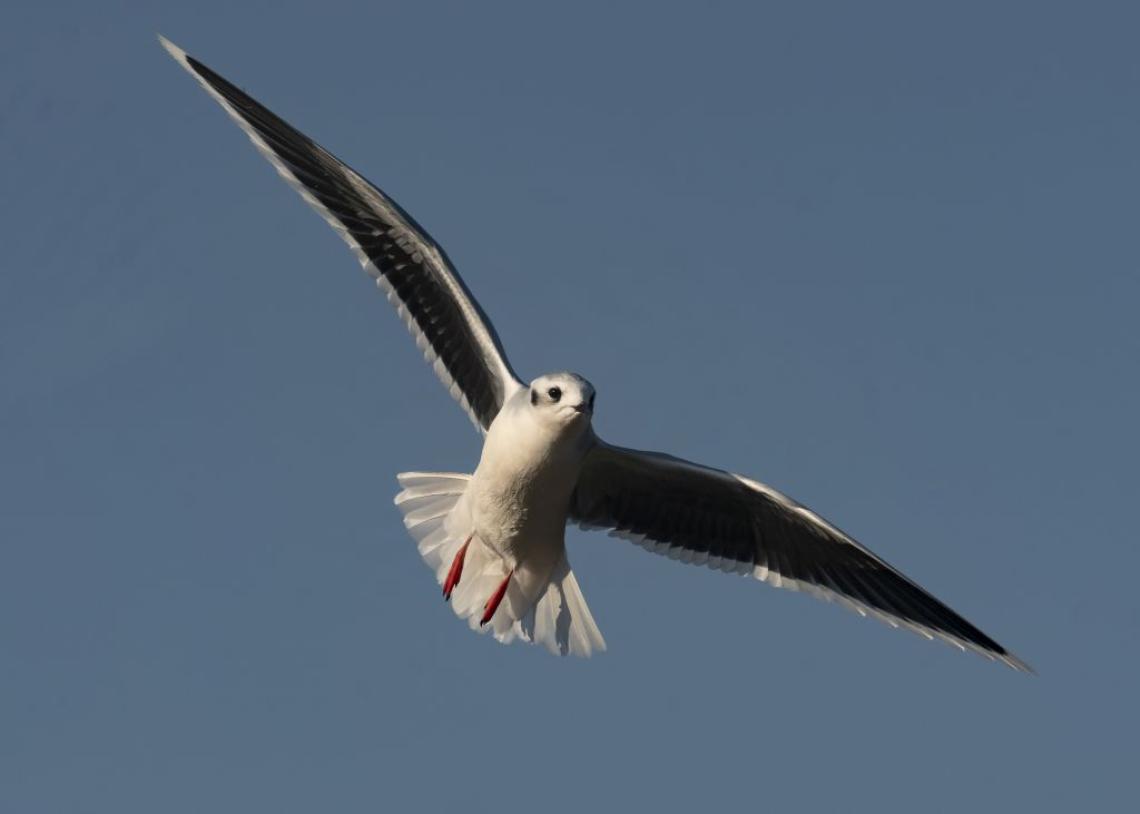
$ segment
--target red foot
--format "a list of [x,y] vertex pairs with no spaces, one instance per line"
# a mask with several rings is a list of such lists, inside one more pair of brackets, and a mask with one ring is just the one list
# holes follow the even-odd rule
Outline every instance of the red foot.
[[455,556],[451,565],[443,586],[443,594],[445,601],[449,600],[454,589],[459,583],[462,573],[465,555],[472,537],[470,535]]
[[493,616],[505,595],[508,588],[510,579],[513,574],[513,568],[507,575],[492,595],[486,602],[483,616],[480,622],[480,626],[485,625]]

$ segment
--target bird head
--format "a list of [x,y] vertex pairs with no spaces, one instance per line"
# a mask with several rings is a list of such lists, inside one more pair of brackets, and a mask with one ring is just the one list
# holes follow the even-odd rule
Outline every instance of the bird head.
[[595,396],[594,387],[580,375],[568,371],[543,375],[531,382],[529,390],[529,408],[541,422],[565,429],[588,427],[593,414]]

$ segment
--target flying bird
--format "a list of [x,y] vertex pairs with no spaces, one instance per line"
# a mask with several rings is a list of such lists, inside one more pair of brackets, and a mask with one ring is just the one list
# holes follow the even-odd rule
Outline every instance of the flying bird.
[[564,542],[567,523],[601,530],[682,562],[753,577],[776,587],[806,592],[888,623],[1030,672],[1028,665],[860,543],[807,508],[759,481],[668,455],[623,448],[601,440],[592,429],[595,388],[576,372],[553,372],[524,383],[513,370],[492,325],[439,244],[387,194],[224,78],[161,36],[161,44],[227,112],[284,179],[335,229],[397,310],[440,379],[485,436],[475,473],[413,472],[397,475],[401,490],[395,499],[405,524],[455,613],[477,631],[490,631],[501,643],[517,640],[540,644],[557,654],[586,656],[606,646],[568,561]]

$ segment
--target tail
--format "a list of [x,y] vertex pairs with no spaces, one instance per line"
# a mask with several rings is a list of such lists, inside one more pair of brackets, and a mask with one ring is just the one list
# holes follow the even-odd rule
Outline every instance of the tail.
[[606,643],[591,614],[563,550],[559,559],[549,577],[543,592],[517,624],[522,637],[531,642],[542,644],[552,653],[563,656],[569,654],[588,658],[594,651],[603,652],[606,648]]
[[495,615],[485,627],[479,624],[487,600],[510,571],[501,556],[473,535],[469,509],[461,500],[472,476],[459,473],[401,473],[396,477],[403,488],[394,501],[404,516],[404,522],[426,564],[435,573],[438,584],[443,585],[457,553],[469,539],[461,579],[451,595],[451,605],[455,613],[479,633],[490,629],[497,640],[506,644],[516,639],[544,645],[551,653],[588,657],[592,652],[606,650],[604,640],[590,612],[563,550],[555,563],[542,574],[531,571],[526,563],[520,564]]

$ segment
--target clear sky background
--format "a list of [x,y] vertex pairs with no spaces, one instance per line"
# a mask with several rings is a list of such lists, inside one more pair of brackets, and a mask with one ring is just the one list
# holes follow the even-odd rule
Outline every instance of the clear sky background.
[[[1140,251],[1140,19],[1128,4],[763,3],[745,5],[369,3],[23,3],[5,10],[0,42],[0,807],[4,812],[266,812],[711,810],[1102,811],[1136,797],[1140,606],[1136,525]],[[600,435],[747,473],[795,496],[861,539],[1039,669],[1033,679],[797,595],[659,558],[599,534],[569,533],[570,557],[611,650],[586,662],[472,635],[445,605],[391,504],[400,470],[474,468],[480,440],[337,236],[286,187],[211,99],[157,45],[159,31],[255,95],[390,192],[444,245],[493,320],[521,375],[571,367],[597,385]]]

